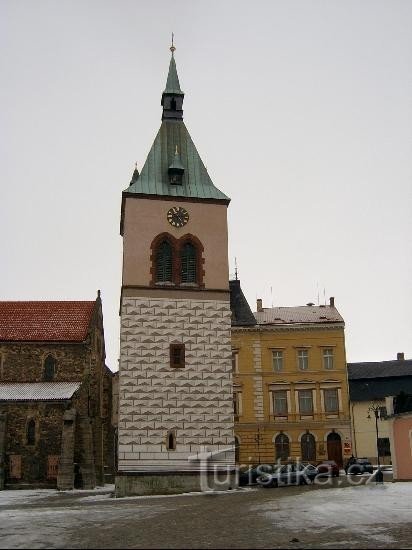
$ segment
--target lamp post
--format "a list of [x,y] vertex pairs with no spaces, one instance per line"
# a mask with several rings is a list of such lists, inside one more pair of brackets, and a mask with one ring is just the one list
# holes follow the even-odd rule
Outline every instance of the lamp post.
[[375,419],[376,438],[377,458],[377,471],[375,475],[375,479],[376,483],[383,483],[383,474],[380,467],[379,446],[379,440],[378,421],[381,417],[381,408],[377,403],[372,403],[368,409],[368,419],[372,418],[371,417],[371,411],[374,415]]

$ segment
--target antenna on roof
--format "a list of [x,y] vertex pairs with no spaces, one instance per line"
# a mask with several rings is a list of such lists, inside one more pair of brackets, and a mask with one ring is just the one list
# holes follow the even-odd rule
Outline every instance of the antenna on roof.
[[238,280],[238,270],[237,263],[237,259],[235,256],[235,280]]
[[271,285],[270,289],[271,297],[271,305],[272,309],[274,307],[273,304],[273,288]]
[[326,295],[325,286],[323,290],[324,298],[324,304],[326,307]]
[[317,281],[317,303],[318,307],[320,305],[319,294],[319,284]]

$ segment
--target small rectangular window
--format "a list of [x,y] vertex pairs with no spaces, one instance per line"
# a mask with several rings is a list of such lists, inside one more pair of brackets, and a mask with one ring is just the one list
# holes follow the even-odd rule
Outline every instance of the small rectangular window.
[[238,391],[234,391],[233,396],[233,407],[235,419],[239,419],[237,418],[242,415],[242,392]]
[[302,350],[298,350],[298,366],[300,370],[307,370],[308,368],[308,350],[306,349],[300,349]]
[[279,350],[275,350],[273,351],[272,352],[272,365],[273,369],[275,372],[279,372],[283,370],[283,351]]
[[333,369],[334,365],[334,360],[333,349],[331,348],[327,348],[323,349],[323,360],[324,368],[327,369]]
[[324,392],[324,396],[325,412],[330,413],[338,413],[339,411],[338,389],[325,389]]
[[238,373],[238,355],[239,357],[238,351],[232,351],[232,372],[234,373]]
[[173,368],[185,368],[185,344],[170,344],[170,366]]
[[273,391],[273,400],[274,416],[287,416],[288,412],[287,394],[286,390]]
[[299,409],[301,414],[305,415],[312,415],[313,413],[313,394],[312,390],[300,390],[298,391],[299,401]]

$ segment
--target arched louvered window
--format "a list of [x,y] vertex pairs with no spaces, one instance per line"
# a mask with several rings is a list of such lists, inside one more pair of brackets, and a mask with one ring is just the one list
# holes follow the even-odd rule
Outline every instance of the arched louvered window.
[[275,445],[276,459],[287,460],[290,455],[290,444],[288,436],[282,433],[276,436],[275,441]]
[[44,373],[43,377],[45,381],[51,381],[54,379],[55,373],[56,360],[50,355],[48,355],[45,360],[44,363]]
[[30,445],[34,445],[35,443],[35,421],[36,420],[32,419],[28,422],[27,427],[27,444]]
[[181,253],[181,283],[197,283],[197,268],[196,270],[197,259],[196,248],[190,243],[186,243],[183,247]]
[[159,246],[157,250],[156,257],[156,282],[172,282],[172,249],[171,244],[167,241],[163,241]]

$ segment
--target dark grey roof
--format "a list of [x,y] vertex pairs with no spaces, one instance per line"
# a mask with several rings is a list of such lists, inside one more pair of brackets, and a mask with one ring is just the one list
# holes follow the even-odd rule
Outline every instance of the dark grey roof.
[[299,324],[314,323],[319,324],[344,323],[343,319],[335,307],[328,305],[323,306],[308,306],[286,307],[282,307],[264,308],[262,312],[254,312],[258,325],[269,325]]
[[256,320],[242,291],[239,280],[229,280],[230,292],[230,303],[232,315],[231,322],[232,326],[252,326],[256,325]]
[[377,362],[370,362],[348,363],[348,376],[350,380],[370,378],[402,377],[407,376],[412,376],[412,360],[408,360],[397,360]]
[[397,396],[402,390],[408,393],[412,393],[412,376],[404,376],[400,377],[387,378],[365,379],[349,379],[349,385],[350,401],[371,401],[375,399],[382,399],[388,396]]

